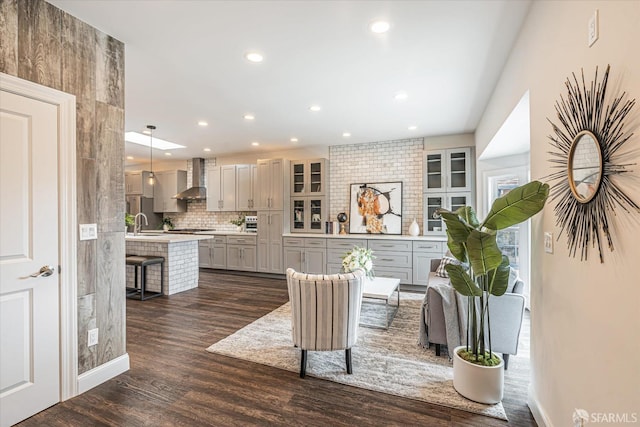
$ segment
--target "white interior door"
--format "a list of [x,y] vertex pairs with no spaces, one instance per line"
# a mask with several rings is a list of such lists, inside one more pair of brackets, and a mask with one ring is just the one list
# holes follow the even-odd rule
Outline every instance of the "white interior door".
[[[0,426],[10,426],[60,401],[59,275],[58,216],[58,106],[2,91],[0,95],[0,373]],[[37,274],[45,266],[53,266],[53,274]]]

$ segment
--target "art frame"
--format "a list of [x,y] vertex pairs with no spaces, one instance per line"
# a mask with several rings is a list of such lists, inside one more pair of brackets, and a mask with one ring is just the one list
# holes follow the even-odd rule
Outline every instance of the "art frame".
[[349,225],[351,234],[379,234],[402,235],[402,182],[381,182],[379,183],[355,183],[350,185],[350,200]]

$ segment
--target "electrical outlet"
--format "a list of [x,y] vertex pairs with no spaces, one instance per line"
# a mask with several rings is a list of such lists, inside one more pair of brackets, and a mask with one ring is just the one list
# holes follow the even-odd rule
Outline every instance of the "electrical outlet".
[[545,232],[544,235],[544,249],[546,253],[548,253],[552,254],[553,252],[553,234],[550,232]]
[[93,346],[98,344],[98,336],[99,336],[98,332],[99,332],[98,328],[95,328],[88,331],[88,347]]
[[594,13],[588,22],[588,46],[590,47],[596,42],[599,37],[598,9],[596,9]]

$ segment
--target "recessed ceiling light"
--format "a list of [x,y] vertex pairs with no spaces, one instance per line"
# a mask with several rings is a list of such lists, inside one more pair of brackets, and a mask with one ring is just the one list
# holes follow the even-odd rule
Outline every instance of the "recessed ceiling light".
[[208,122],[204,121],[198,121],[198,125],[204,127],[208,126]]
[[203,151],[208,152],[212,151],[211,150],[210,148],[204,148]]
[[397,100],[404,100],[408,98],[408,94],[406,92],[402,91],[397,91],[394,97]]
[[254,141],[254,142],[251,143],[252,146],[259,146],[259,142]]
[[[141,145],[148,147],[150,146],[150,138],[140,133],[136,132],[125,132],[125,141]],[[154,137],[153,140],[153,148],[156,149],[164,150],[180,148],[185,148],[185,146],[181,145],[158,138]]]
[[166,151],[165,156],[172,156],[172,153],[167,152]]
[[251,62],[257,63],[262,62],[264,58],[262,57],[264,56],[259,53],[255,52],[248,52],[245,56],[246,59]]
[[410,130],[416,130],[417,128],[417,126],[413,125],[412,125],[407,128]]
[[387,32],[390,28],[390,24],[388,22],[384,21],[374,21],[370,26],[370,30],[374,33],[379,34]]
[[351,133],[347,132],[345,132],[341,135],[344,137],[350,137],[351,135]]
[[132,156],[127,156],[127,158],[126,156],[127,160],[132,160],[135,158]]
[[290,139],[291,142],[298,142],[298,138],[293,137],[293,138]]
[[309,110],[316,112],[320,111],[321,109],[322,108],[318,105],[311,105],[309,108]]
[[251,114],[245,114],[244,117],[245,120],[254,120],[255,118],[255,116]]

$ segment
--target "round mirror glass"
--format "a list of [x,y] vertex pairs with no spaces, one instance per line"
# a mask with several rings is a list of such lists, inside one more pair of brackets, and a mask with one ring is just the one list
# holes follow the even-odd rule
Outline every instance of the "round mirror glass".
[[577,135],[572,144],[569,156],[568,169],[569,185],[574,196],[580,203],[587,203],[595,196],[599,188],[602,174],[602,157],[600,147],[596,137],[590,131],[582,131]]

